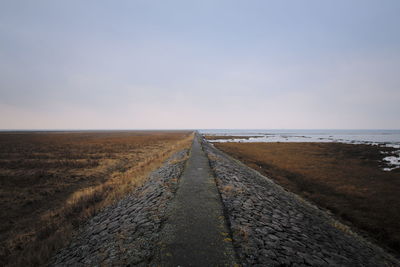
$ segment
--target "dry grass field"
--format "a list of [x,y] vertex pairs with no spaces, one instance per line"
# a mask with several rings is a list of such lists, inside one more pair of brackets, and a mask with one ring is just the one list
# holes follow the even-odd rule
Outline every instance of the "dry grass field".
[[396,254],[400,255],[400,169],[389,172],[382,171],[380,167],[382,157],[380,153],[382,149],[375,146],[365,145],[357,145],[334,143],[213,143],[216,147],[272,179],[288,190],[300,195],[321,207],[329,210],[340,219],[354,228],[364,235],[373,239]]
[[190,132],[155,131],[151,132],[138,131],[108,132],[0,132],[0,265],[21,266],[42,265],[54,251],[66,242],[78,225],[104,207],[112,203],[143,182],[148,174],[157,167],[161,166],[162,162],[174,152],[190,146],[193,136]]

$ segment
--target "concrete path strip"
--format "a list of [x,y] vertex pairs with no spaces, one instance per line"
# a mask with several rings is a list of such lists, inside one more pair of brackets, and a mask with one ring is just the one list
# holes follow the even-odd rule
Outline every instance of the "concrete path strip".
[[232,243],[223,213],[223,208],[219,194],[209,164],[208,159],[202,149],[199,139],[199,135],[197,133],[193,143],[190,157],[187,162],[187,165],[183,173],[179,187],[175,197],[170,204],[168,214],[168,218],[162,233],[159,259],[162,266],[235,266],[235,254],[233,248]]

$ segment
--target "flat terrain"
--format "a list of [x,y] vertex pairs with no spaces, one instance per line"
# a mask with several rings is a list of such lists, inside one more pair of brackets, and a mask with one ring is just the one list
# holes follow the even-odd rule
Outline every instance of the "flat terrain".
[[192,137],[190,132],[152,131],[154,132],[134,131],[112,132],[0,132],[0,265],[11,264],[22,264],[22,259],[31,264],[40,264],[56,249],[64,244],[75,227],[102,208],[110,204],[144,182],[147,174],[158,166],[171,154],[190,145]]
[[383,156],[379,153],[382,149],[375,146],[342,144],[338,143],[213,143],[216,147],[270,178],[288,190],[300,195],[321,207],[329,210],[339,218],[375,240],[380,244],[400,255],[400,170],[389,172],[382,171],[380,161]]
[[249,139],[255,137],[261,137],[259,136],[239,136],[225,135],[219,136],[221,135],[207,135],[204,137],[208,140],[212,140],[229,139]]

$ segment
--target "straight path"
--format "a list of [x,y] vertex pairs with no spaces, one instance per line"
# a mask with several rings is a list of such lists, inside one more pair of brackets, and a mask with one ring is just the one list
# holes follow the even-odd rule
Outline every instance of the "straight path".
[[192,144],[191,154],[181,178],[180,185],[175,197],[171,202],[169,207],[168,216],[162,235],[160,258],[161,264],[163,266],[234,266],[235,260],[234,251],[223,214],[223,209],[220,197],[209,164],[208,159],[203,151],[199,140],[200,136],[197,133]]

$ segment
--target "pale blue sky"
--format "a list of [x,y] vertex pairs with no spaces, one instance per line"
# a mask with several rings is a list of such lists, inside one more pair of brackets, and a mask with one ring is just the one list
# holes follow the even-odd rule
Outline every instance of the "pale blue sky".
[[38,1],[0,0],[0,129],[67,129],[172,128],[400,128],[400,0],[350,1],[352,0],[202,1],[69,1]]

